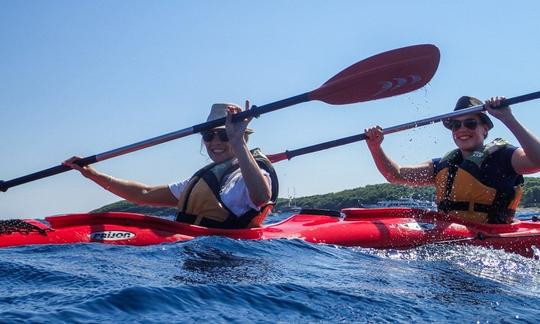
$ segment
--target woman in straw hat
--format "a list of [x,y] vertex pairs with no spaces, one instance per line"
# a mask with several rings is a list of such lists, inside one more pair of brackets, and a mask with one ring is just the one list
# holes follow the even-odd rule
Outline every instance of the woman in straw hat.
[[[163,206],[177,206],[179,210],[177,221],[214,228],[245,228],[259,226],[270,211],[273,202],[277,199],[278,183],[276,174],[269,160],[257,149],[249,151],[247,144],[249,135],[254,131],[247,127],[252,118],[237,122],[232,122],[232,116],[242,111],[238,105],[219,103],[213,105],[207,121],[226,117],[226,124],[208,131],[202,132],[202,139],[208,155],[213,162],[197,172],[189,179],[172,184],[152,186],[129,180],[119,179],[100,172],[89,166],[81,167],[74,163],[80,157],[73,157],[65,161],[64,164],[81,172],[82,175],[96,183],[108,191],[136,204]],[[246,110],[250,102],[246,101]]]
[[[366,129],[367,143],[376,165],[383,176],[391,183],[414,185],[433,185],[436,189],[436,202],[439,210],[464,220],[483,223],[511,223],[521,197],[523,181],[522,175],[540,171],[540,140],[525,129],[513,115],[509,106],[499,107],[504,97],[495,97],[486,101],[484,105],[489,114],[495,117],[505,124],[518,140],[522,147],[518,148],[499,138],[484,146],[484,141],[493,125],[489,117],[484,111],[452,118],[443,122],[444,126],[450,130],[457,148],[445,155],[417,165],[407,166],[400,166],[386,155],[381,147],[383,136],[382,129],[378,126]],[[462,109],[483,104],[479,99],[465,96],[459,99],[454,110]]]

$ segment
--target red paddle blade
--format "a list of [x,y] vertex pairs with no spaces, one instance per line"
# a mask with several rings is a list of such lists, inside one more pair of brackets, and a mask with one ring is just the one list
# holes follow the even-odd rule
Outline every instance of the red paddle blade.
[[280,153],[267,155],[267,157],[272,163],[276,163],[281,161],[284,160],[288,159],[286,152],[282,152],[284,153]]
[[308,97],[312,100],[319,100],[331,104],[347,104],[384,98],[399,95],[419,89],[429,82],[437,70],[440,58],[440,52],[436,46],[429,44],[423,44],[396,49],[376,55],[361,61],[347,68],[330,79],[319,88],[310,92]]

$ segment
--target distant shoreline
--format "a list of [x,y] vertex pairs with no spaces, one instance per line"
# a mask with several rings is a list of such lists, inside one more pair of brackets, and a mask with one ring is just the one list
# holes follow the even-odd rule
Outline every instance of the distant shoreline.
[[[396,200],[407,198],[423,201],[434,201],[435,197],[435,191],[433,187],[410,187],[402,185],[395,185],[387,183],[382,184],[368,185],[352,189],[348,189],[337,192],[301,197],[279,198],[274,207],[274,211],[279,211],[299,209],[303,208],[314,209],[340,210],[344,208],[355,208],[374,205],[381,201]],[[119,201],[96,209],[90,212],[121,211],[157,215],[165,215],[176,214],[176,209],[172,208],[145,206],[140,206],[124,201]],[[540,178],[535,178],[525,177],[524,193],[520,204],[531,207],[518,207],[518,212],[523,213],[540,213]]]

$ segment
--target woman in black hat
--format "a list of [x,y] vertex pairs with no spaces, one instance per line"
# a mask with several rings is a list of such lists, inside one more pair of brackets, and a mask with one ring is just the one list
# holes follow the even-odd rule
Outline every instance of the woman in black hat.
[[[73,157],[65,161],[64,164],[79,171],[87,178],[109,191],[129,201],[142,205],[177,206],[179,210],[177,221],[214,228],[242,228],[259,226],[271,209],[272,203],[277,199],[278,183],[276,174],[269,160],[257,149],[249,151],[247,144],[248,136],[254,131],[246,127],[252,118],[232,123],[232,116],[243,110],[235,104],[218,103],[213,105],[207,121],[226,117],[226,125],[202,132],[202,139],[208,155],[213,162],[200,170],[191,178],[176,183],[152,186],[129,180],[119,179],[100,172],[89,166],[81,167],[74,163],[80,157]],[[250,107],[246,100],[246,110]]]
[[[465,220],[483,223],[511,223],[522,194],[523,174],[530,174],[540,171],[540,140],[524,128],[513,115],[510,107],[499,107],[504,97],[493,97],[484,104],[486,110],[508,127],[521,144],[520,148],[513,146],[506,141],[499,138],[485,145],[484,141],[493,125],[489,117],[484,111],[456,117],[443,122],[444,126],[452,132],[453,139],[457,147],[441,158],[436,158],[418,165],[401,166],[387,156],[381,147],[383,137],[382,129],[378,126],[366,129],[367,143],[377,167],[383,176],[391,183],[413,185],[433,185],[436,189],[436,202],[439,210]],[[459,99],[454,110],[462,109],[483,104],[479,99],[465,96]]]

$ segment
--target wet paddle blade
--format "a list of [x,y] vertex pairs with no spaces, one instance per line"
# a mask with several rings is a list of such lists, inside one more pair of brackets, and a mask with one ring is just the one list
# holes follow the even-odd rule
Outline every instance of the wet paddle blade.
[[385,98],[402,94],[416,90],[426,85],[432,78],[437,70],[440,58],[440,52],[436,46],[429,44],[424,44],[401,48],[382,53],[361,61],[347,68],[330,79],[317,89],[309,93],[310,99],[322,101],[329,104],[340,105]]

